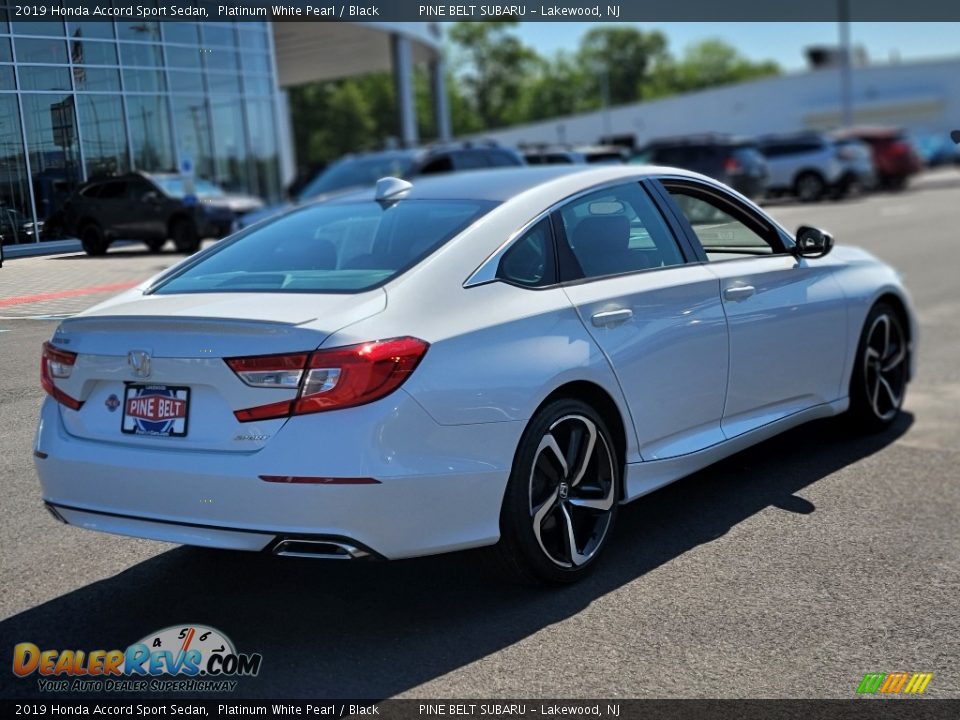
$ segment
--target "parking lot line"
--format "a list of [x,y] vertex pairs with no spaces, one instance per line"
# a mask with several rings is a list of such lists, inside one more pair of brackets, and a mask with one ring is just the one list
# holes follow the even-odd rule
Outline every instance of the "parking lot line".
[[106,292],[117,292],[134,287],[140,281],[129,281],[131,282],[118,283],[80,288],[7,298],[0,298],[0,307],[10,306],[85,295]]

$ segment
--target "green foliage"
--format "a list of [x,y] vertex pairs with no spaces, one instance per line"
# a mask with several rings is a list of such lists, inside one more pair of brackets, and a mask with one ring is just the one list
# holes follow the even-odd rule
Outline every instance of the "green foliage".
[[[495,22],[459,22],[448,29],[449,71],[446,84],[453,133],[459,135],[599,109],[606,103],[617,105],[780,74],[776,62],[752,62],[721,39],[708,39],[686,48],[678,59],[670,54],[667,38],[658,30],[647,31],[631,26],[596,26],[583,35],[579,48],[544,58],[515,35],[518,22],[507,20]],[[393,79],[388,71],[348,79],[315,83],[289,89],[297,156],[304,165],[330,161],[348,152],[375,149],[397,140],[399,133]],[[413,78],[419,135],[426,141],[436,137],[432,92],[426,68],[418,67]]]

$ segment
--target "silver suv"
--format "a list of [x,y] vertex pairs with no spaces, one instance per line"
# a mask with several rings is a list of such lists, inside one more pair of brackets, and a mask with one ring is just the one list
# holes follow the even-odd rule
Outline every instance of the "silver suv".
[[767,157],[769,172],[768,195],[792,195],[804,202],[818,201],[828,195],[835,198],[845,196],[852,186],[851,164],[838,149],[834,141],[827,136],[816,134],[797,134],[763,137],[758,142],[758,149]]

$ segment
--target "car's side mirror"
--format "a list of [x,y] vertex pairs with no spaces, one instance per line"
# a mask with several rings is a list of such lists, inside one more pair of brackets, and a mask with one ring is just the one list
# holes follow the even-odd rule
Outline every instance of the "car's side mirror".
[[807,226],[799,226],[796,235],[796,244],[792,252],[798,257],[809,258],[819,258],[828,254],[834,246],[834,239],[830,233],[815,227]]
[[160,198],[159,194],[155,190],[151,190],[144,193],[141,197],[141,201],[145,203],[151,204],[155,204],[159,202]]

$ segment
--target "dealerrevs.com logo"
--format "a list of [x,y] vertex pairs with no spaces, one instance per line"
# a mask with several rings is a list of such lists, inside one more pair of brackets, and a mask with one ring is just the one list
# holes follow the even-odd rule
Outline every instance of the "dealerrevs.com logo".
[[229,637],[214,628],[195,624],[169,627],[147,636],[123,650],[42,650],[31,642],[21,642],[14,647],[13,673],[20,678],[37,677],[39,691],[46,692],[222,692],[235,690],[239,677],[255,677],[259,672],[263,657],[258,653],[238,653]]

